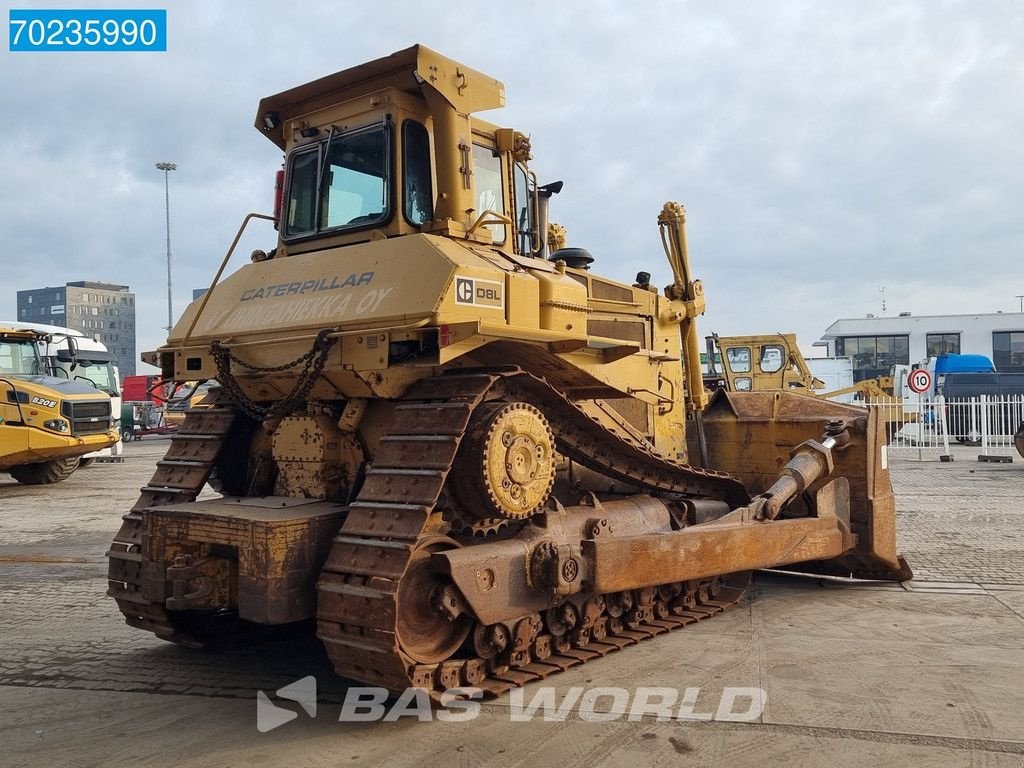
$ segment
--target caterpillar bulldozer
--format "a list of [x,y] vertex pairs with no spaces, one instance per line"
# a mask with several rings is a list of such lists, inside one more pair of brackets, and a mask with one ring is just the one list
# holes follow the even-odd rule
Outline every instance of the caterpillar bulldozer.
[[706,346],[707,371],[703,378],[707,389],[726,388],[733,391],[796,390],[809,394],[825,389],[825,383],[813,375],[800,351],[795,334],[778,333],[741,336],[721,336],[713,334],[705,338]]
[[889,376],[862,380],[842,388],[827,391],[826,383],[814,376],[800,351],[795,334],[787,333],[737,336],[720,336],[716,334],[706,337],[708,365],[704,380],[707,389],[727,388],[734,391],[795,390],[827,399],[849,394],[862,398],[889,400],[893,398],[893,377]]
[[22,484],[48,484],[64,481],[78,468],[82,456],[115,444],[119,437],[114,426],[110,395],[80,381],[48,375],[38,345],[50,342],[51,336],[34,330],[0,326],[0,472],[6,472]]
[[[755,569],[776,568],[865,579],[904,580],[912,573],[896,549],[893,498],[878,421],[869,411],[787,392],[704,392],[696,320],[706,307],[702,284],[690,273],[682,206],[669,202],[656,218],[673,277],[668,288],[657,290],[644,273],[631,285],[597,275],[586,249],[565,247],[563,230],[548,222],[548,204],[562,183],[539,184],[527,135],[480,120],[476,113],[504,106],[504,85],[421,45],[262,99],[255,126],[284,153],[274,216],[247,215],[275,220],[278,244],[224,278],[233,243],[205,295],[188,307],[163,347],[142,356],[171,381],[215,380],[219,387],[190,412],[110,546],[108,590],[129,625],[173,642],[199,646],[242,637],[258,625],[314,626],[340,676],[398,692],[417,686],[434,694],[467,685],[493,695],[715,615],[738,601]],[[195,501],[206,481],[224,498]]]

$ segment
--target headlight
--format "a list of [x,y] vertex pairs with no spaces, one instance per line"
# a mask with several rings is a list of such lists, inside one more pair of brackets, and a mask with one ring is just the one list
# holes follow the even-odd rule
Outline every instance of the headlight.
[[62,419],[52,419],[44,422],[44,427],[45,427],[51,430],[64,433],[69,431],[69,426],[67,422]]
[[111,428],[113,429],[120,430],[121,423],[121,419],[113,419]]

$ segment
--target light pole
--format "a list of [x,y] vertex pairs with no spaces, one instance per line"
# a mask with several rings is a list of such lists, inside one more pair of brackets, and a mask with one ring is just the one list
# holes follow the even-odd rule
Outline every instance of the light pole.
[[170,227],[169,222],[169,172],[177,169],[176,164],[171,162],[159,162],[155,164],[158,170],[162,170],[165,174],[165,203],[166,225],[166,248],[167,270],[167,298],[168,320],[167,332],[171,332],[173,325],[172,284],[171,261]]

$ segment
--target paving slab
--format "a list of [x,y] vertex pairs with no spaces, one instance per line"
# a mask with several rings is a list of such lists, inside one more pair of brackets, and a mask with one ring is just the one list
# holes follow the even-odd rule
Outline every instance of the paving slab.
[[[919,577],[908,585],[857,583],[759,573],[746,597],[726,614],[651,640],[526,687],[522,701],[529,701],[546,687],[558,703],[575,688],[699,688],[694,711],[710,713],[727,688],[764,688],[767,706],[753,722],[656,720],[654,716],[591,723],[577,706],[562,720],[517,722],[511,697],[483,703],[479,717],[467,723],[338,723],[337,715],[350,684],[335,676],[320,644],[309,634],[282,633],[217,653],[178,648],[126,627],[105,592],[103,551],[168,442],[155,440],[128,446],[125,465],[96,465],[46,489],[17,486],[0,474],[0,766],[224,766],[295,765],[498,766],[779,765],[1024,766],[1024,531],[1024,464],[987,466],[893,461],[900,544]],[[315,720],[304,715],[265,735],[256,730],[256,698],[310,674],[317,678],[320,707]]]
[[912,739],[882,732],[797,726],[724,723],[542,721],[510,722],[503,712],[485,707],[478,719],[468,723],[422,723],[417,721],[365,724],[337,723],[328,711],[318,711],[317,719],[301,718],[265,735],[255,731],[253,702],[125,693],[0,688],[0,740],[5,746],[3,765],[15,768],[54,765],[87,768],[110,766],[176,766],[204,768],[295,765],[317,768],[344,766],[394,766],[398,768],[430,766],[596,766],[614,768],[693,765],[766,766],[780,765],[813,768],[824,765],[857,768],[875,765],[1018,768],[1024,758],[1024,745],[938,736]]

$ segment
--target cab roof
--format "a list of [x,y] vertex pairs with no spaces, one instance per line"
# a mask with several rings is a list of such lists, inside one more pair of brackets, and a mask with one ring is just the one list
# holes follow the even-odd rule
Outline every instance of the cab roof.
[[390,85],[420,95],[427,87],[436,90],[455,108],[466,114],[503,107],[505,103],[504,85],[499,81],[448,58],[422,45],[418,44],[381,58],[359,65],[261,99],[254,125],[281,149],[286,147],[285,124],[289,121]]

